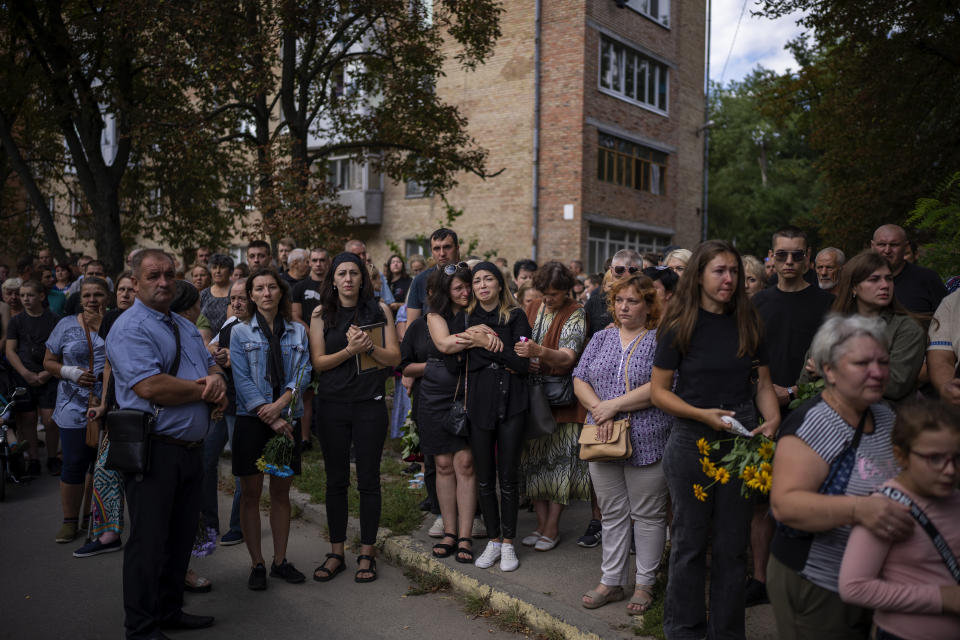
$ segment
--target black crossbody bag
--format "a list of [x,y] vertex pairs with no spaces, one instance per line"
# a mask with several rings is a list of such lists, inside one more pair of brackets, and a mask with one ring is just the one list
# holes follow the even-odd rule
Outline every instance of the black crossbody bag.
[[[111,410],[106,417],[106,425],[110,443],[104,467],[109,470],[127,473],[145,474],[149,472],[150,461],[151,435],[155,428],[160,409],[159,405],[154,405],[154,412],[149,412],[133,409],[123,409]],[[181,348],[179,331],[174,321],[172,328],[176,342],[176,355],[168,375],[176,376],[180,366]]]

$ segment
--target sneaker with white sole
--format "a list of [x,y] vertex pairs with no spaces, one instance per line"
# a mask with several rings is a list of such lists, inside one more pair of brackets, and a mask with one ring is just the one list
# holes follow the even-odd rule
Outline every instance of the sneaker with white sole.
[[431,526],[428,531],[428,536],[434,538],[442,538],[445,534],[443,523],[442,516],[437,516],[434,522]]
[[[500,542],[490,541],[487,544],[483,552],[475,561],[475,566],[479,568],[485,569],[494,565],[501,557],[501,550],[504,545]],[[512,545],[505,545],[510,546],[512,550]]]
[[542,534],[538,531],[533,531],[531,534],[521,539],[521,544],[524,546],[531,547],[535,546],[540,539]]
[[543,552],[549,551],[556,547],[560,540],[559,533],[556,537],[552,539],[546,536],[541,536],[534,546],[535,550]]
[[480,516],[475,516],[473,523],[472,530],[471,534],[473,538],[487,538],[487,531],[486,526],[483,520]]
[[501,571],[508,572],[516,570],[520,564],[513,544],[509,543],[504,543],[501,545],[500,558],[500,567]]

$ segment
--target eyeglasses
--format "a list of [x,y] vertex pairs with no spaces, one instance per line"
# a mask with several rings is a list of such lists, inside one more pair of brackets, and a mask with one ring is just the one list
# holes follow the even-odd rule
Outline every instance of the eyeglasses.
[[460,262],[456,264],[449,264],[444,267],[444,273],[449,276],[454,275],[458,270],[463,269],[468,269],[469,265],[465,262]]
[[630,275],[637,273],[641,268],[634,266],[625,267],[627,266],[616,266],[611,268],[616,276],[622,276],[625,272],[629,272]]
[[790,251],[782,250],[774,252],[774,259],[778,262],[787,262],[788,256],[792,257],[794,262],[801,262],[804,258],[806,254],[806,250],[798,250]]
[[942,471],[946,469],[948,463],[952,462],[955,470],[960,470],[960,453],[950,454],[925,454],[914,451],[910,451],[910,453],[924,459],[932,470],[938,471]]

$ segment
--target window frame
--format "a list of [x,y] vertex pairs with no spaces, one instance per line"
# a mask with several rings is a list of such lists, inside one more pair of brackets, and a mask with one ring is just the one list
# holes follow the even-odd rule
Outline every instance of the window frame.
[[[669,153],[603,131],[597,130],[597,182],[626,187],[656,196],[667,196],[667,175],[669,167]],[[604,137],[612,142],[611,146],[604,146]],[[641,186],[637,186],[637,176],[641,177]]]
[[[587,254],[586,264],[588,273],[602,273],[605,261],[621,249],[632,249],[641,254],[650,253],[659,253],[670,244],[671,240],[670,236],[648,231],[644,231],[627,227],[590,222],[587,231]],[[611,238],[611,232],[617,234],[620,238]]]
[[[598,32],[597,87],[600,92],[611,96],[665,117],[669,117],[670,95],[671,65],[648,54],[626,42],[605,32]],[[641,72],[640,68],[645,68],[643,86],[643,92],[646,98],[652,85],[655,95],[655,103],[646,102],[630,95],[626,91],[626,78],[627,60],[629,56],[634,56],[633,73],[633,86],[635,94],[639,94],[638,78]],[[609,87],[605,86],[604,65],[605,48],[608,44],[622,49],[622,55],[617,63],[617,79],[623,90],[614,88],[613,72],[610,72]],[[663,84],[664,107],[659,107],[660,85]],[[651,72],[655,72],[653,76],[651,83]],[[615,57],[611,55],[611,64]],[[665,78],[661,84],[661,79],[665,74]]]

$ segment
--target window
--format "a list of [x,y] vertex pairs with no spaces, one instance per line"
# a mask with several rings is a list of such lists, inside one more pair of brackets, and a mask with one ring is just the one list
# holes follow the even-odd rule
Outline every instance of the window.
[[349,157],[339,157],[328,159],[328,181],[340,191],[358,190],[362,189],[362,167],[360,164]]
[[412,179],[406,181],[405,194],[405,198],[421,198],[425,197],[427,191],[425,186]]
[[601,89],[632,102],[666,113],[668,109],[669,70],[667,66],[619,42],[602,35],[600,39],[600,70],[599,85]]
[[419,239],[407,239],[405,242],[404,252],[407,258],[408,258],[414,255],[426,256],[430,256],[429,246],[424,246]]
[[667,154],[599,131],[598,168],[598,179],[603,182],[608,182],[659,195],[665,195]]
[[659,253],[669,244],[670,238],[668,237],[630,229],[603,226],[591,224],[589,228],[588,237],[587,267],[589,273],[600,273],[603,269],[605,261],[621,249],[632,249],[640,253]]
[[669,27],[670,0],[627,0],[626,6],[660,24],[665,27]]

